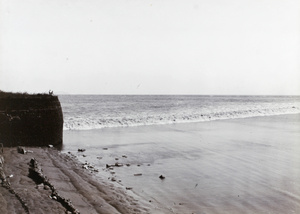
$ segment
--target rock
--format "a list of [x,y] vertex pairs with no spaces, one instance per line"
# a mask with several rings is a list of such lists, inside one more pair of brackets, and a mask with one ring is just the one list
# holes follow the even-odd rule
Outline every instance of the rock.
[[87,150],[84,149],[78,149],[78,152],[83,152]]
[[123,158],[127,158],[127,156],[126,155],[122,155]]
[[0,156],[0,167],[3,167],[4,163],[4,158],[1,154]]
[[103,148],[103,150],[108,150],[108,148]]
[[158,177],[162,180],[165,179],[165,176],[161,175]]
[[18,146],[17,148],[18,152],[18,153],[25,154],[26,152],[25,148],[23,147]]
[[49,148],[53,148],[53,145],[49,144],[48,146]]
[[136,173],[138,174],[134,174],[134,176],[142,176],[142,173]]
[[42,183],[38,185],[35,187],[38,189],[44,189],[44,184]]
[[116,178],[112,177],[111,180],[112,181],[116,181]]
[[126,187],[126,190],[132,190],[134,188],[130,187]]
[[123,165],[123,164],[116,162],[115,165],[117,167],[122,167]]
[[1,92],[0,104],[1,119],[0,126],[0,135],[1,137],[0,142],[4,144],[4,146],[14,147],[21,146],[41,146],[45,147],[49,145],[61,145],[63,138],[63,117],[61,105],[57,96],[51,96],[47,94],[39,94],[13,93]]

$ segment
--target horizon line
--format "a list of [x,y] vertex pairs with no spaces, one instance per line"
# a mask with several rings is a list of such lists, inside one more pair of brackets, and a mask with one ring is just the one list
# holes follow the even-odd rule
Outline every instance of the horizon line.
[[77,93],[79,94],[73,93],[54,93],[54,95],[87,95],[94,96],[98,95],[109,96],[300,96],[300,94],[287,94],[289,95],[283,94],[104,94],[98,93],[100,94],[94,93]]

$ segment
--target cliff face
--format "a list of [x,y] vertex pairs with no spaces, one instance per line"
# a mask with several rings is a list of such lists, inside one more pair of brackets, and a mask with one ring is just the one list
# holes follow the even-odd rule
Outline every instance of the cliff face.
[[22,94],[4,94],[1,91],[0,98],[0,142],[5,146],[45,146],[50,144],[55,145],[61,145],[63,137],[63,118],[62,109],[58,97],[56,96],[41,94],[34,95]]

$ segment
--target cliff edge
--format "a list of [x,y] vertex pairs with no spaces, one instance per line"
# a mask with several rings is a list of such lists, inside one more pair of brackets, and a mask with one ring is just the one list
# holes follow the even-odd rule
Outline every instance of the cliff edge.
[[11,93],[0,91],[0,143],[7,147],[14,146],[45,146],[50,144],[53,145],[61,145],[63,137],[63,118],[62,109],[58,97],[51,94],[38,94],[16,93]]

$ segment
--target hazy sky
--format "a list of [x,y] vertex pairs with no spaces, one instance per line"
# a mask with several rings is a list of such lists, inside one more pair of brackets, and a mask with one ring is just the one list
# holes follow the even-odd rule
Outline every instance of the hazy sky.
[[255,94],[300,94],[300,0],[142,0],[15,0],[0,0],[0,90],[11,91],[46,92],[50,89],[57,93],[84,94]]

